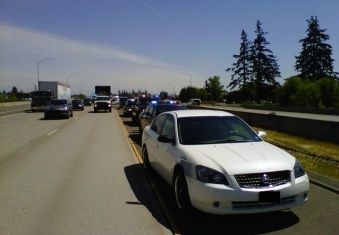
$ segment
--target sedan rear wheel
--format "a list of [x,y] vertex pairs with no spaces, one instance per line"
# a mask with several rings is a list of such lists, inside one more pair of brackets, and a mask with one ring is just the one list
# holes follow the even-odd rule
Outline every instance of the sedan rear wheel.
[[174,186],[174,191],[176,202],[177,207],[181,210],[185,211],[189,211],[191,208],[191,204],[190,200],[189,195],[187,184],[185,177],[182,171],[179,171],[175,174],[174,179],[174,183],[173,188]]

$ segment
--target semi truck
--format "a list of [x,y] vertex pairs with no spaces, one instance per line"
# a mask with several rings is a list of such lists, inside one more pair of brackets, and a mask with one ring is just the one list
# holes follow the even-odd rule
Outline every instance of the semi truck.
[[50,100],[55,99],[63,99],[70,100],[71,98],[71,90],[70,86],[64,83],[56,81],[39,81],[38,86],[38,91],[33,91],[32,93],[32,97],[31,108],[33,112],[36,111],[43,111],[50,101]]

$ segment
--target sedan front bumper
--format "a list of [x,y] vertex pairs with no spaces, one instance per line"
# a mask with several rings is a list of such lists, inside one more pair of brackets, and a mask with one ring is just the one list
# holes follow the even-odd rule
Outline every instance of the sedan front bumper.
[[[276,211],[288,209],[304,204],[308,198],[309,183],[308,176],[305,175],[285,184],[273,187],[259,188],[241,188],[236,183],[231,187],[225,185],[204,183],[190,176],[186,176],[187,184],[192,205],[194,207],[202,211],[214,214],[243,214]],[[259,200],[259,196],[260,192],[277,192],[276,194],[280,195],[278,200],[270,202]],[[233,183],[236,182],[233,177]]]

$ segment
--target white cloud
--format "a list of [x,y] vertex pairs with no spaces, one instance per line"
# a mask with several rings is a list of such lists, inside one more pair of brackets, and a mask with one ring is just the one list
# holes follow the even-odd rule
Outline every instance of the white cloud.
[[25,29],[7,25],[0,24],[0,89],[10,90],[12,86],[16,86],[20,89],[27,91],[33,90],[34,86],[37,82],[37,62],[46,58],[54,58],[54,60],[43,62],[40,66],[40,80],[54,80],[66,82],[68,79],[74,93],[78,93],[80,89],[84,92],[89,92],[93,90],[95,84],[99,84],[112,85],[113,91],[137,89],[146,90],[153,92],[158,92],[162,90],[171,91],[176,88],[179,93],[180,88],[187,85],[187,79],[178,73],[182,68],[159,61],[155,59],[107,46],[69,39],[47,33]]

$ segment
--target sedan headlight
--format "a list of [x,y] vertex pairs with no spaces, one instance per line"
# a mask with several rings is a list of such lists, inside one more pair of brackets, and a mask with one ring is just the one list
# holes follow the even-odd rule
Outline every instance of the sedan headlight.
[[228,182],[225,175],[215,170],[211,169],[210,168],[198,165],[197,167],[196,165],[196,175],[198,180],[206,183],[223,184],[228,185]]
[[67,106],[63,106],[65,107],[61,107],[61,110],[66,111],[68,110]]
[[297,159],[294,166],[294,172],[295,178],[301,177],[301,176],[305,175],[305,172],[301,164]]

